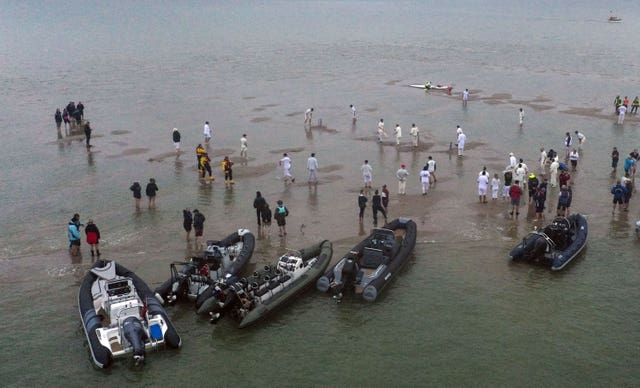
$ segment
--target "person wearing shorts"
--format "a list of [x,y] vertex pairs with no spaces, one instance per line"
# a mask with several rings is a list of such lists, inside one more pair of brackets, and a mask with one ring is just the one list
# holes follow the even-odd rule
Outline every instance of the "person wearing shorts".
[[510,214],[512,217],[515,211],[516,218],[519,214],[519,211],[518,211],[520,203],[520,199],[522,192],[522,190],[519,185],[519,181],[515,180],[513,185],[510,186],[509,192],[509,196],[511,199],[511,204],[512,208]]
[[203,229],[205,220],[205,216],[196,209],[194,209],[193,212],[193,226],[195,233],[195,245],[197,249],[201,243],[200,244],[200,239],[203,235]]

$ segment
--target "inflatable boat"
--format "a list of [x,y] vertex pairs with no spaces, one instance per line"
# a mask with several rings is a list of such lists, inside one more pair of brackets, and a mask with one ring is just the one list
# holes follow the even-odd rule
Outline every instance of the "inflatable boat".
[[567,217],[556,217],[550,224],[539,230],[535,230],[528,234],[510,253],[510,258],[515,261],[527,261],[541,264],[550,268],[555,271],[562,269],[578,255],[586,245],[588,234],[588,226],[586,218],[580,214],[573,214]]
[[170,264],[171,277],[155,290],[155,294],[160,302],[170,304],[176,302],[179,298],[196,301],[196,308],[200,307],[206,300],[212,296],[212,290],[210,286],[229,275],[237,275],[249,261],[253,253],[255,245],[255,236],[247,229],[240,229],[220,241],[208,240],[206,248],[202,257],[192,257],[188,262],[174,262]]
[[80,315],[93,360],[95,365],[101,368],[108,368],[112,363],[114,358],[122,357],[133,353],[133,360],[136,365],[143,363],[146,349],[153,349],[165,345],[172,348],[180,348],[181,339],[163,308],[147,285],[134,273],[122,266],[111,261],[99,260],[87,274],[81,284],[78,296],[78,302]]
[[361,295],[365,301],[374,302],[382,290],[398,272],[403,265],[407,262],[415,246],[417,234],[417,227],[415,222],[407,218],[398,218],[379,228],[374,229],[371,234],[357,245],[334,265],[327,270],[323,276],[319,278],[316,284],[317,289],[323,292],[332,291],[337,299],[341,299],[344,291],[352,291],[357,295]]
[[239,322],[239,328],[244,328],[261,320],[270,313],[283,305],[312,285],[324,272],[328,266],[332,256],[332,242],[325,240],[312,246],[298,251],[290,250],[279,258],[273,265],[267,265],[263,270],[254,272],[252,276],[245,279],[230,278],[226,281],[220,282],[216,285],[216,291],[217,302],[211,313],[211,322],[215,323],[227,312]]
[[434,84],[427,85],[423,84],[413,84],[408,86],[415,88],[424,89],[425,91],[434,90],[445,90],[449,92],[453,89],[453,86],[449,85],[441,84],[434,85]]

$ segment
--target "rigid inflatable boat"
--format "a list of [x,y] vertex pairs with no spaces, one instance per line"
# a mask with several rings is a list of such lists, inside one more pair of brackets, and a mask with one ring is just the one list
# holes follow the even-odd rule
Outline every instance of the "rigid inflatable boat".
[[192,257],[188,262],[174,262],[170,264],[171,277],[155,290],[156,297],[163,303],[173,303],[179,298],[196,301],[196,308],[200,307],[206,300],[212,296],[212,290],[210,286],[219,280],[224,279],[226,275],[237,275],[251,259],[255,245],[255,236],[247,229],[241,229],[220,241],[208,240],[206,248],[202,257]]
[[539,230],[535,230],[528,234],[510,253],[511,259],[515,261],[527,261],[541,264],[549,267],[553,270],[561,270],[582,251],[586,245],[588,234],[588,226],[586,218],[580,214],[573,214],[567,217],[556,217],[552,223]]
[[379,228],[374,229],[370,235],[356,246],[333,266],[329,268],[323,276],[319,278],[316,285],[319,291],[326,292],[331,290],[339,300],[342,296],[344,291],[352,290],[366,301],[373,302],[381,291],[398,272],[403,265],[409,258],[415,246],[417,234],[417,227],[415,222],[407,218],[398,218]]
[[95,365],[101,368],[108,368],[115,358],[131,354],[136,365],[144,362],[146,349],[153,349],[165,344],[170,347],[178,349],[181,345],[181,339],[163,308],[147,285],[134,273],[122,266],[111,261],[99,260],[84,278],[79,291],[78,300],[80,315]]

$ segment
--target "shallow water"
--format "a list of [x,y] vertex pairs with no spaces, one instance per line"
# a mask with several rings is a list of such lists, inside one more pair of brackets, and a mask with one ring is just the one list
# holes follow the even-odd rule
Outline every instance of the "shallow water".
[[[299,386],[304,385],[638,385],[638,247],[632,226],[638,218],[638,196],[632,197],[631,211],[611,217],[609,154],[615,144],[623,155],[639,145],[638,119],[629,115],[623,129],[615,125],[610,104],[616,94],[636,96],[640,61],[632,38],[638,34],[637,11],[626,5],[623,23],[607,24],[608,9],[597,2],[488,2],[445,5],[434,2],[357,2],[183,3],[179,5],[140,2],[133,5],[81,2],[65,15],[78,21],[77,31],[67,32],[68,20],[31,2],[12,3],[0,10],[0,30],[7,38],[0,43],[1,126],[3,130],[0,223],[0,304],[5,318],[0,325],[0,349],[18,346],[20,357],[0,352],[2,383],[17,386],[143,383],[149,385],[174,385],[184,383]],[[282,198],[291,211],[288,239],[279,240],[275,226],[259,239],[253,265],[269,263],[287,247],[300,248],[324,238],[334,240],[335,260],[373,227],[369,217],[361,228],[356,219],[356,197],[361,185],[359,167],[368,158],[374,169],[374,185],[388,184],[392,194],[389,217],[412,216],[421,230],[413,259],[374,305],[347,299],[340,305],[312,290],[260,326],[241,331],[225,320],[215,327],[197,318],[187,304],[168,310],[185,343],[182,350],[152,353],[141,371],[121,361],[107,373],[93,369],[77,312],[77,287],[91,262],[86,245],[81,259],[68,257],[65,226],[74,211],[95,220],[101,231],[104,257],[122,262],[155,287],[169,276],[168,263],[193,254],[181,230],[181,210],[186,206],[204,211],[206,237],[220,239],[239,227],[255,228],[252,201],[257,189],[273,204]],[[573,208],[589,217],[590,237],[587,251],[561,273],[507,262],[508,252],[535,224],[522,209],[519,220],[509,220],[505,203],[478,204],[475,179],[484,164],[491,173],[502,169],[512,151],[534,168],[541,147],[561,149],[564,132],[578,128],[587,135],[575,181]],[[94,128],[92,152],[86,153],[81,137],[58,137],[51,116],[70,100],[82,100]],[[203,185],[197,178],[193,154],[206,119],[213,123],[212,156],[216,182]],[[415,152],[409,147],[394,148],[391,138],[379,147],[373,133],[381,116],[389,133],[398,122],[407,136],[412,122],[418,124],[424,146]],[[154,176],[160,188],[157,209],[136,211],[128,188],[135,179],[143,184]],[[430,154],[438,162],[438,182],[426,198],[419,194],[418,172]],[[462,161],[448,152],[458,123],[467,132],[469,145]],[[297,183],[284,187],[277,163],[284,151],[292,155]],[[314,189],[305,185],[305,161],[315,151],[320,163],[320,184]],[[224,189],[219,164],[225,154],[236,160],[234,188]],[[404,162],[412,174],[406,197],[397,198],[394,172]],[[454,83],[454,94],[420,91],[405,86],[426,81]],[[303,129],[303,111],[311,105],[326,128]],[[170,137],[173,126],[182,130],[184,154],[175,157]],[[249,135],[249,161],[244,165],[237,159],[241,134]],[[456,92],[469,87],[472,99],[464,110]],[[527,112],[523,130],[517,127],[518,107]],[[350,103],[358,108],[358,122],[351,123]]]

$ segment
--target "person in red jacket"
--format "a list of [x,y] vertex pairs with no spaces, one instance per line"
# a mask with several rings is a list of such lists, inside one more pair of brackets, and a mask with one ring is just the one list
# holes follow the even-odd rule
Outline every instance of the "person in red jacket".
[[519,181],[515,180],[514,184],[510,186],[509,191],[509,197],[511,198],[511,202],[512,208],[510,214],[511,215],[516,214],[516,218],[519,214],[519,209],[520,199],[522,192],[522,190],[519,185]]
[[[89,219],[87,224],[85,228],[86,238],[87,243],[90,245],[91,251],[91,256],[94,257],[95,255],[100,256],[99,245],[100,233],[98,227],[94,223],[92,219]],[[95,253],[93,252],[95,248]]]

